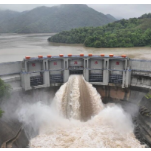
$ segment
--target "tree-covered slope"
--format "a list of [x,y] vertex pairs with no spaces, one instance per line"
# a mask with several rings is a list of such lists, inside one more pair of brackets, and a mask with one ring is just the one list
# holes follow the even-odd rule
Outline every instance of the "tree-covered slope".
[[91,47],[125,47],[142,46],[151,45],[151,21],[150,14],[145,14],[138,18],[132,18],[127,20],[123,19],[118,21],[113,22],[101,27],[89,27],[83,28],[73,29],[69,31],[64,31],[49,38],[48,40],[52,42],[65,43],[82,43],[86,46]]
[[81,4],[75,5],[77,4],[64,4],[64,5],[49,7],[44,7],[46,6],[39,7],[21,14],[21,15],[8,21],[3,21],[5,22],[0,23],[0,33],[5,32],[26,33],[41,33],[50,32],[48,33],[55,32],[59,32],[65,30],[69,30],[73,28],[86,27],[88,27],[93,26],[91,27],[101,26],[109,23],[115,21],[115,18],[109,17],[99,12],[98,12],[91,8],[86,5]]
[[0,10],[0,23],[7,21],[8,21],[13,18],[18,17],[20,13],[15,11],[7,10]]
[[[0,78],[0,105],[2,101],[5,97],[9,97],[10,96],[11,86],[10,85],[6,83]],[[2,116],[3,112],[0,107],[0,118]]]

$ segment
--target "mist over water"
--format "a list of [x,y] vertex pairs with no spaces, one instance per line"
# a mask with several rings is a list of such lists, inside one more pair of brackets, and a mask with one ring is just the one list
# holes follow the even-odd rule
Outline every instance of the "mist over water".
[[134,126],[130,115],[124,111],[120,105],[110,104],[104,105],[101,100],[101,97],[93,86],[84,80],[83,76],[73,75],[69,78],[68,82],[61,86],[61,88],[57,92],[50,106],[38,102],[32,105],[27,104],[19,110],[17,112],[21,122],[25,125],[33,124],[33,127],[40,129],[39,133],[36,137],[32,138],[29,145],[33,148],[40,148],[38,147],[47,148],[45,147],[54,148],[60,148],[69,147],[71,148],[76,147],[84,148],[88,147],[95,148],[97,147],[102,148],[125,147],[123,148],[132,147],[137,147],[135,148],[143,147],[133,134]]

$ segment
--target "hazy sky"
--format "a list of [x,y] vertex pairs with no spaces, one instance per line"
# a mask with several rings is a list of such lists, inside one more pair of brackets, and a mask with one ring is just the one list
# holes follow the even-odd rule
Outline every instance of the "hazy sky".
[[[105,14],[110,14],[117,18],[126,18],[138,17],[145,13],[147,13],[151,12],[151,4],[86,4],[90,7],[91,7],[96,10]],[[42,6],[46,6],[51,7],[55,5],[60,5],[58,4],[0,4],[0,9],[8,9],[17,11],[21,11],[30,10],[36,7]]]

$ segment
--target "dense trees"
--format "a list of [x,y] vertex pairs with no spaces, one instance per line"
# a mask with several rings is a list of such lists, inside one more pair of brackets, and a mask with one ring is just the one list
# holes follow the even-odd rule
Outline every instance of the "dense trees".
[[[10,85],[6,84],[3,80],[0,79],[0,104],[1,102],[5,97],[9,97],[11,88]],[[2,115],[3,111],[0,109],[0,118]]]
[[149,14],[145,14],[138,18],[151,18],[151,13],[147,13]]
[[71,43],[69,44],[76,43],[83,43],[85,46],[90,47],[97,47],[95,48],[104,47],[127,47],[142,46],[151,45],[151,19],[149,18],[150,14],[148,14],[146,18],[144,17],[136,18],[132,18],[128,20],[123,19],[119,21],[113,22],[115,23],[110,23],[107,25],[100,27],[87,27],[83,28],[73,29],[69,31],[64,31],[49,38],[48,40],[52,42],[67,43]]

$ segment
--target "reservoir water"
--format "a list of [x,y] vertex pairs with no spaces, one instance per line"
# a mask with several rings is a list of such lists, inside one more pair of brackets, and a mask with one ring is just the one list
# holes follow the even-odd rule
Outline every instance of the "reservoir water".
[[55,55],[64,54],[66,55],[70,53],[73,54],[78,54],[82,53],[86,54],[90,53],[97,54],[105,53],[103,54],[107,55],[111,54],[118,55],[126,54],[128,57],[146,59],[150,59],[151,57],[151,47],[143,47],[123,48],[91,48],[85,47],[82,45],[77,44],[79,45],[73,44],[75,45],[61,44],[50,43],[46,40],[52,35],[54,34],[46,34],[0,34],[0,62],[17,61],[21,61],[26,56],[36,57],[39,55],[47,56],[48,54]]

